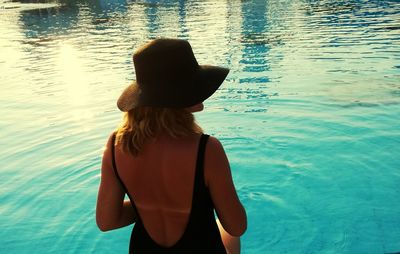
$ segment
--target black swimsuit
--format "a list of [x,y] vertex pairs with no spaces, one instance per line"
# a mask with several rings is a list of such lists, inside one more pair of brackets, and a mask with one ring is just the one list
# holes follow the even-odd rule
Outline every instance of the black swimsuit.
[[[114,149],[114,145],[112,145],[112,151],[113,167],[115,173],[121,184],[125,190],[137,215],[137,219],[134,227],[132,231],[130,240],[129,253],[142,254],[202,254],[227,254],[221,238],[219,230],[214,217],[214,206],[208,190],[205,184],[203,170],[205,147],[209,135],[202,134],[199,145],[195,173],[191,211],[187,226],[181,238],[172,247],[163,247],[154,242],[147,232],[140,218],[133,200],[118,173],[115,161]],[[114,143],[115,135],[114,135],[112,144]]]

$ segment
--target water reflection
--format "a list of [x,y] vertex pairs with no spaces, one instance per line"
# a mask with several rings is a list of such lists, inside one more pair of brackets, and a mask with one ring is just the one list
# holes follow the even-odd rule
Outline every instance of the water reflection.
[[345,27],[349,28],[365,27],[377,25],[383,29],[394,30],[398,29],[399,24],[395,23],[393,25],[392,15],[396,15],[400,14],[398,6],[400,2],[396,1],[368,1],[368,3],[361,1],[304,1],[300,9],[304,11],[306,15],[321,17],[317,20],[319,25]]
[[160,19],[158,15],[159,7],[158,9],[157,5],[153,4],[152,5],[148,4],[149,5],[145,5],[145,10],[144,10],[146,17],[146,21],[147,25],[146,26],[148,30],[149,36],[150,38],[154,38],[158,36],[159,32],[160,23]]
[[39,9],[34,9],[22,11],[20,17],[20,21],[24,29],[23,30],[27,38],[41,38],[56,35],[61,35],[67,33],[68,29],[75,27],[78,23],[78,16],[79,10],[78,6],[72,5],[65,5],[51,8]]
[[127,10],[127,0],[97,0],[99,1],[94,1],[94,6],[99,6],[99,12],[108,13],[118,12],[125,13]]
[[[242,58],[239,63],[243,66],[242,70],[244,74],[238,81],[247,87],[239,92],[245,94],[249,103],[246,108],[245,112],[265,112],[268,100],[268,93],[266,90],[266,85],[270,80],[267,75],[267,71],[269,70],[268,54],[270,50],[269,42],[264,38],[268,28],[269,20],[267,20],[266,11],[268,7],[268,2],[264,1],[244,1],[241,6],[242,16],[241,40],[242,48]],[[257,105],[253,102],[257,99]]]
[[186,9],[188,8],[186,5],[186,1],[182,0],[178,1],[147,1],[139,4],[143,7],[144,18],[147,34],[147,38],[152,39],[160,37],[167,37],[188,38],[188,30],[186,26]]
[[[268,24],[268,21],[266,15],[267,3],[264,1],[247,1],[242,3],[242,15],[243,19],[242,28],[242,44],[244,45],[242,59],[240,62],[244,65],[243,72],[257,73],[268,70],[267,54],[270,49],[268,42],[264,39]],[[262,76],[239,79],[241,83],[247,82],[258,83],[264,83],[269,81],[268,77]]]
[[78,21],[79,11],[86,11],[90,14],[92,25],[99,25],[98,29],[102,28],[102,24],[110,22],[115,15],[125,15],[128,9],[126,0],[87,0],[83,1],[75,0],[61,0],[59,6],[55,6],[51,8],[38,8],[22,11],[20,17],[25,33],[28,38],[35,38],[53,35],[59,35],[67,33],[69,30],[78,28],[82,25]]
[[179,0],[178,10],[179,22],[179,33],[178,38],[183,39],[187,39],[188,33],[188,31],[186,23],[186,1],[184,0]]

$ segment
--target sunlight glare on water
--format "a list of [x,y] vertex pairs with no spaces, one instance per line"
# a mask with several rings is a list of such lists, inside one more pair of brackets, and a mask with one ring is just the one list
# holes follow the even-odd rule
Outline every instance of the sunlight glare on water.
[[76,123],[81,123],[86,131],[89,131],[88,126],[84,127],[88,120],[91,120],[94,116],[89,107],[92,95],[90,86],[92,79],[90,71],[86,71],[85,64],[82,60],[85,56],[80,55],[80,52],[72,46],[67,44],[60,44],[59,49],[59,55],[57,65],[59,72],[59,83],[63,88],[66,99],[66,103],[72,108],[69,110],[70,116]]

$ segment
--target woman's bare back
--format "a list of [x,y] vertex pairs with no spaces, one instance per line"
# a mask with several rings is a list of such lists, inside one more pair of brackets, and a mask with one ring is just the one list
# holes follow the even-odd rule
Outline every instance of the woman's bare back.
[[140,154],[136,157],[121,153],[117,148],[116,156],[117,166],[120,175],[133,199],[146,230],[156,243],[163,246],[171,246],[177,242],[184,233],[189,217],[191,209],[194,179],[195,170],[198,146],[200,135],[194,135],[189,137],[177,139],[172,138],[165,135],[161,135],[152,141],[145,144]]

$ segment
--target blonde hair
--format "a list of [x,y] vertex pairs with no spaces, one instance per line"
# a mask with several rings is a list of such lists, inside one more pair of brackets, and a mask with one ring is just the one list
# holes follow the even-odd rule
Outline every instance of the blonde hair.
[[164,132],[173,138],[187,136],[193,134],[200,134],[204,132],[196,122],[192,113],[184,109],[165,108],[147,107],[138,107],[124,113],[123,121],[121,123],[116,132],[116,145],[120,144],[123,152],[129,153],[135,156],[139,153],[146,141],[154,137],[161,132]]

